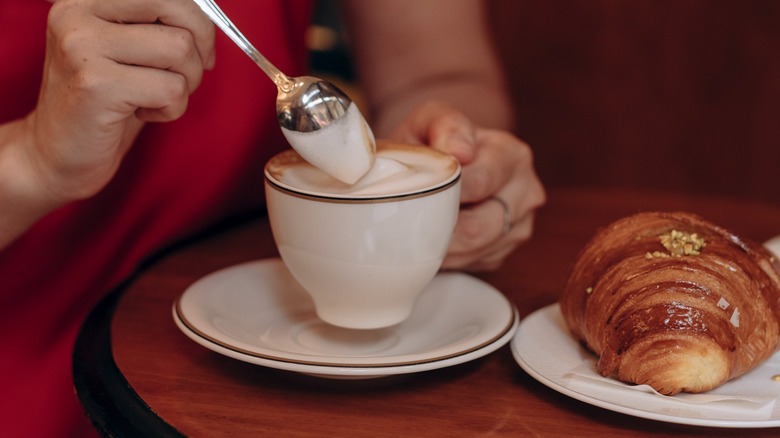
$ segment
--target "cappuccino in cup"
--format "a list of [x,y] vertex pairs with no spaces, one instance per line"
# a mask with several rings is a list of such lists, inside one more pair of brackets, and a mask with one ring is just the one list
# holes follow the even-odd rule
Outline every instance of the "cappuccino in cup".
[[460,165],[454,157],[427,147],[378,141],[374,166],[355,184],[350,185],[334,178],[308,163],[293,150],[284,151],[270,160],[264,170],[269,219],[280,256],[294,277],[312,297],[318,316],[326,322],[347,328],[368,329],[387,327],[401,322],[409,316],[417,297],[439,270],[455,226],[459,205],[460,183]]

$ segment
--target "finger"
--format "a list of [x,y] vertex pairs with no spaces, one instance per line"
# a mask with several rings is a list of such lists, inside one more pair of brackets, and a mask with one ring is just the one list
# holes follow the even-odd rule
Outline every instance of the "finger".
[[502,238],[495,241],[488,246],[476,250],[454,251],[449,251],[442,265],[442,269],[463,269],[471,271],[489,271],[497,269],[510,254],[522,243],[527,241],[532,236],[533,225],[535,213],[531,212],[524,218],[514,223],[510,232]]
[[[477,155],[473,161],[463,166],[462,173],[461,203],[478,203],[497,193],[501,188],[507,186],[516,173],[525,170],[523,154],[527,153],[527,146],[511,135],[505,135],[496,131],[489,131],[485,134],[481,129],[477,134]],[[501,198],[509,203],[512,199]]]
[[[94,119],[107,127],[134,112],[144,121],[169,121],[180,117],[186,109],[189,93],[186,81],[183,75],[171,71],[139,66],[128,66],[114,63],[108,60],[101,60],[99,66],[80,72],[76,82],[80,88],[78,94],[83,95],[86,102],[94,102]],[[113,117],[118,120],[107,120],[106,117]],[[117,77],[122,77],[121,82],[113,79]]]
[[142,89],[136,88],[128,89],[126,93],[137,93],[128,99],[128,103],[137,106],[136,115],[139,119],[148,122],[165,122],[177,119],[183,115],[187,107],[190,92],[187,84],[182,75],[164,70],[139,67],[135,67],[127,76],[129,88],[131,82],[138,84],[146,82],[155,84]]
[[474,249],[486,247],[500,238],[503,230],[505,213],[504,208],[500,203],[490,200],[486,200],[479,203],[461,207],[451,242],[449,251],[455,253],[473,251]]
[[[184,29],[160,24],[117,24],[94,16],[90,10],[75,2],[59,2],[52,7],[49,22],[52,39],[57,44],[52,44],[53,57],[61,60],[61,67],[54,67],[60,78],[69,77],[67,87],[73,94],[90,97],[81,101],[96,102],[94,111],[111,110],[117,114],[100,114],[99,119],[108,125],[116,120],[102,120],[111,117],[125,117],[139,109],[137,115],[145,121],[168,121],[179,117],[186,107],[188,94],[198,86],[202,78],[203,64],[195,44],[192,33]],[[90,2],[89,7],[112,13],[114,19],[132,8],[107,7],[116,3],[109,0],[96,5]],[[133,20],[139,18],[128,12],[124,19]],[[149,0],[138,5],[155,3]],[[88,32],[78,31],[79,28],[91,30]]]
[[468,164],[475,158],[476,150],[475,127],[468,117],[444,103],[429,101],[417,108],[392,135],[394,139],[405,142],[426,144],[443,151],[451,154],[463,164]]
[[197,51],[204,67],[208,69],[213,68],[215,57],[214,44],[215,30],[213,24],[194,2],[187,0],[140,0],[136,1],[116,0],[109,1],[101,0],[93,3],[93,11],[96,16],[109,22],[138,24],[147,23],[159,23],[184,29],[191,33]]
[[520,193],[519,198],[512,203],[503,200],[503,195],[490,197],[480,203],[467,206],[461,208],[448,252],[457,253],[477,252],[494,245],[500,241],[516,245],[530,237],[531,230],[528,226],[532,221],[535,212],[545,201],[545,193],[540,183],[534,178]]
[[[465,166],[462,189],[465,193],[462,199],[472,201],[462,207],[444,266],[474,269],[488,269],[497,265],[520,244],[530,238],[535,210],[545,202],[544,190],[533,168],[533,158],[529,146],[510,134],[499,131],[479,130],[478,134],[479,146],[479,156],[471,165]],[[509,232],[503,231],[508,220]]]
[[135,25],[129,26],[112,24],[106,27],[112,28],[102,45],[105,56],[119,63],[136,66],[142,66],[171,71],[182,74],[186,80],[188,92],[192,92],[200,85],[203,75],[204,66],[194,43],[191,33],[181,28],[161,25]]

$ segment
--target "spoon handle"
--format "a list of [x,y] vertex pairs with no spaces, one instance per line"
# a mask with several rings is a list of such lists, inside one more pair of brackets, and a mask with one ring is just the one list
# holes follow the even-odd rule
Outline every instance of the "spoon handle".
[[287,92],[294,88],[295,82],[278,69],[259,52],[238,29],[213,0],[193,0],[208,17],[262,69],[266,74],[282,91]]

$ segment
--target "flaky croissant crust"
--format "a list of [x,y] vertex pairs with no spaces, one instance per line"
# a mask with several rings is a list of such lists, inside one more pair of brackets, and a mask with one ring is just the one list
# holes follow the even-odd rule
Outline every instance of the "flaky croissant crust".
[[[624,218],[599,231],[585,246],[576,261],[560,302],[563,316],[573,335],[599,356],[598,370],[603,376],[614,375],[622,381],[649,385],[660,393],[672,395],[681,391],[700,392],[709,390],[752,369],[773,354],[778,347],[780,327],[780,262],[764,246],[738,236],[693,214],[682,212],[646,212]],[[670,256],[670,250],[661,243],[661,236],[669,236],[673,231],[693,235],[704,242],[704,246],[690,255]]]

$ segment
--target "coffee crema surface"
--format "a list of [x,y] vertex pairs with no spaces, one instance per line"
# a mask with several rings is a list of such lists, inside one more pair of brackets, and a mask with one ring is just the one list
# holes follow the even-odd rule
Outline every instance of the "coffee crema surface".
[[402,144],[381,140],[377,142],[377,150],[374,164],[368,172],[354,184],[350,185],[331,176],[309,163],[293,150],[288,150],[274,157],[268,164],[265,171],[266,175],[273,183],[289,190],[316,195],[355,198],[394,196],[424,191],[457,179],[459,175],[459,164],[455,158],[449,155],[425,146]]

